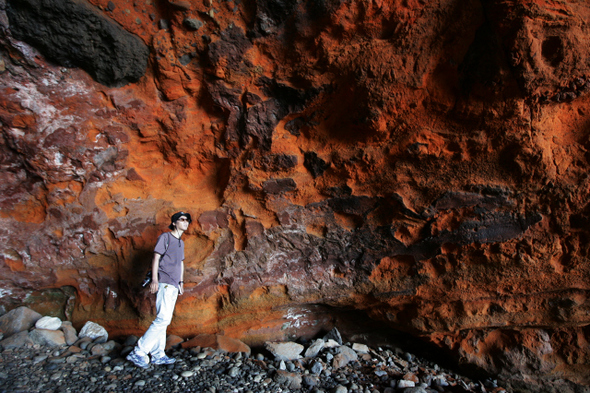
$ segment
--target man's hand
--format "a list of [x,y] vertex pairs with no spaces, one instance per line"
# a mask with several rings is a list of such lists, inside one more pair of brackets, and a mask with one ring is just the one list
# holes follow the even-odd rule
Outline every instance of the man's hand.
[[182,281],[179,285],[179,293],[181,296],[184,292],[184,285]]
[[159,284],[157,280],[153,280],[150,285],[150,293],[154,294],[158,292],[158,290]]

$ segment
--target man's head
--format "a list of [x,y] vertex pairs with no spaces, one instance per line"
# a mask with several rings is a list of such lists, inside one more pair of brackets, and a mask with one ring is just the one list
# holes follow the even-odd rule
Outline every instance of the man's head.
[[180,221],[185,221],[189,223],[189,225],[192,221],[192,219],[189,213],[186,213],[181,211],[172,215],[171,220],[171,224],[169,225],[169,229],[174,231],[177,222]]

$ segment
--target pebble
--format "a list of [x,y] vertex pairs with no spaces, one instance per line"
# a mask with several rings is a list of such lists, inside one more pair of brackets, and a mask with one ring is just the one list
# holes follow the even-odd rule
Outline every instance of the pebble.
[[[164,391],[169,392],[250,393],[280,392],[301,393],[305,392],[326,393],[445,393],[461,391],[465,393],[502,392],[501,381],[493,378],[482,383],[456,374],[437,365],[396,349],[380,348],[376,349],[354,346],[356,350],[369,352],[336,369],[330,360],[347,349],[327,345],[317,352],[314,357],[295,360],[269,359],[259,352],[249,355],[228,354],[220,350],[202,349],[172,349],[168,355],[177,359],[176,364],[165,366],[150,365],[147,369],[137,368],[122,356],[125,345],[90,342],[83,340],[75,347],[48,348],[39,345],[0,351],[0,392],[95,392],[99,391],[136,392]],[[108,354],[98,356],[82,348],[83,344],[87,347],[92,344],[112,349]],[[322,345],[317,344],[312,353]],[[353,347],[353,343],[342,346]]]

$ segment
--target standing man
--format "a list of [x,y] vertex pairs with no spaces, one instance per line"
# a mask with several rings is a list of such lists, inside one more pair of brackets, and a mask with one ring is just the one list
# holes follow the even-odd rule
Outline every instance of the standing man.
[[150,362],[149,354],[151,357],[151,364],[173,364],[177,359],[167,357],[164,351],[166,343],[166,330],[171,321],[175,305],[178,295],[183,293],[184,255],[184,244],[181,237],[192,221],[190,214],[183,212],[177,212],[171,217],[170,232],[163,233],[159,237],[155,247],[152,265],[152,281],[150,285],[150,293],[157,293],[156,304],[157,316],[143,336],[139,339],[135,348],[126,358],[138,367],[147,368]]

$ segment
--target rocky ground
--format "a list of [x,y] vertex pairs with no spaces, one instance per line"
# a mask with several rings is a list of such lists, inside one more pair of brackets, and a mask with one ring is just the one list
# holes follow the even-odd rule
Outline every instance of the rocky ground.
[[[177,348],[169,351],[169,355],[178,359],[175,364],[167,366],[150,366],[146,369],[138,368],[124,359],[136,338],[130,337],[125,344],[101,344],[101,350],[107,348],[108,354],[94,354],[98,350],[92,350],[97,344],[87,339],[71,345],[51,348],[35,344],[19,348],[7,349],[0,353],[0,392],[124,392],[256,392],[338,392],[386,393],[401,392],[411,393],[466,392],[507,392],[493,380],[475,381],[441,368],[436,364],[416,357],[410,353],[383,348],[372,349],[365,346],[346,343],[342,346],[324,347],[315,357],[292,360],[276,360],[276,356],[265,350],[248,354],[240,352],[236,353],[197,347],[189,349]],[[340,368],[334,361],[347,350],[354,359],[346,359]]]

